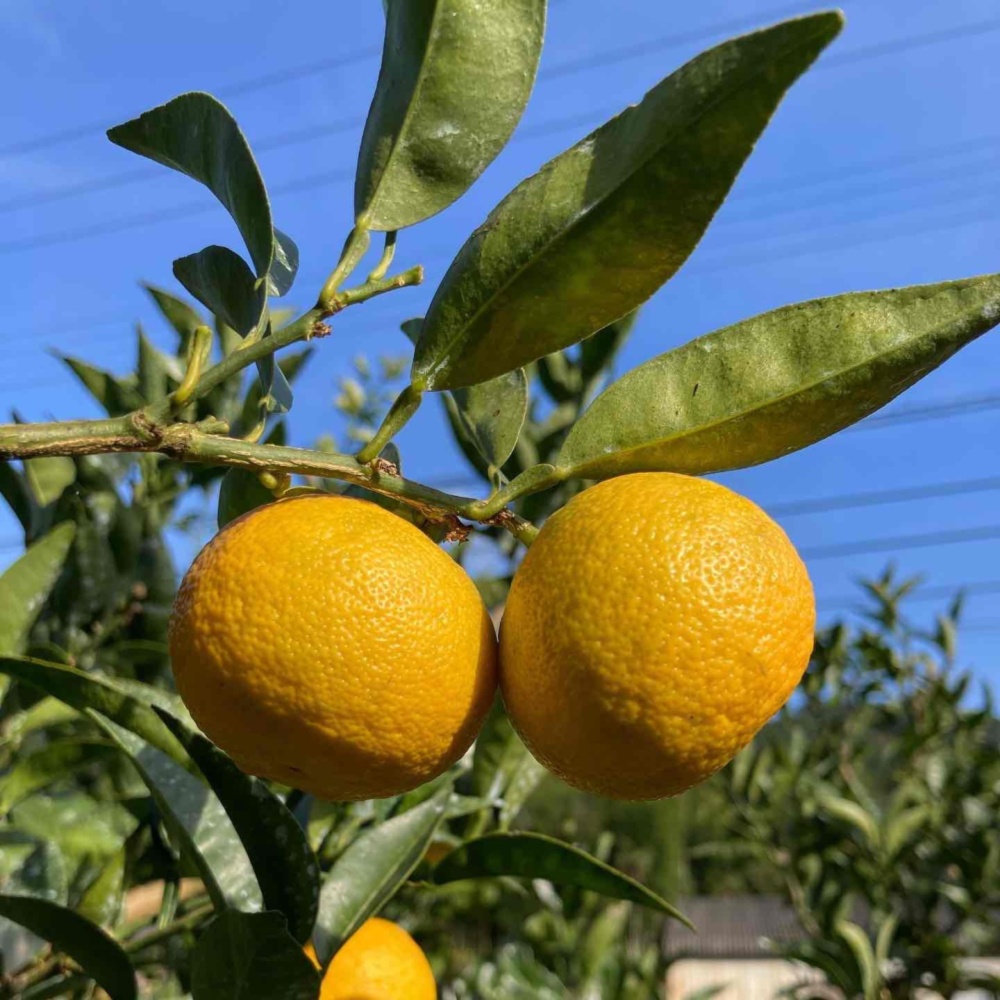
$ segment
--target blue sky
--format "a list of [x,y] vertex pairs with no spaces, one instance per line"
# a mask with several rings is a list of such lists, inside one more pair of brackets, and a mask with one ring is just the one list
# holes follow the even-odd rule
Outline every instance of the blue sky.
[[[91,415],[93,406],[45,349],[55,347],[120,371],[131,365],[136,319],[166,346],[170,341],[136,283],[142,278],[174,289],[170,262],[213,241],[241,247],[231,221],[196,184],[111,146],[101,130],[187,89],[206,89],[227,100],[259,154],[278,224],[300,244],[303,265],[291,301],[307,306],[332,264],[351,221],[351,173],[378,66],[382,19],[380,3],[264,5],[257,0],[139,4],[113,0],[90,6],[45,0],[0,0],[0,31],[6,40],[0,78],[7,101],[6,127],[0,140],[0,251],[6,274],[0,402],[31,420]],[[621,363],[621,371],[711,329],[789,302],[844,291],[933,281],[996,270],[1000,150],[1000,21],[995,0],[848,0],[846,32],[787,98],[704,242],[680,274],[647,305]],[[511,186],[698,51],[734,33],[817,7],[752,0],[661,4],[648,0],[554,0],[537,90],[516,139],[467,196],[440,216],[401,235],[397,262],[427,264],[428,283],[349,312],[336,326],[298,385],[292,437],[303,445],[333,426],[334,383],[355,353],[404,353],[398,320],[421,312],[457,246]],[[943,419],[876,423],[765,466],[720,477],[764,505],[1000,476],[996,446],[1000,409],[988,402]],[[778,518],[803,549],[1000,524],[1000,492],[983,490],[944,497]],[[997,582],[1000,539],[932,545],[809,560],[824,621],[851,608],[857,576],[877,574],[892,557],[904,573],[923,573],[931,588]],[[892,404],[893,411],[1000,394],[999,331],[981,339]],[[441,410],[430,404],[400,436],[408,475],[431,482],[463,476],[462,462],[445,441]],[[996,689],[1000,683],[1000,592],[989,587],[969,600],[960,658]],[[0,514],[0,566],[15,556],[16,523]],[[923,600],[911,606],[915,617],[928,617],[939,605]],[[75,186],[92,189],[70,197],[51,197]],[[59,142],[36,142],[55,133],[73,133]]]

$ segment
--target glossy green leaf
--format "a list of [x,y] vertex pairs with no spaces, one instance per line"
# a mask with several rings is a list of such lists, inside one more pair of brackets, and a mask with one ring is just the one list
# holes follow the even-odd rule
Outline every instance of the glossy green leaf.
[[275,227],[274,232],[274,254],[271,267],[267,277],[267,286],[268,292],[271,296],[280,297],[286,294],[293,285],[299,266],[299,251],[297,246],[290,236]]
[[120,416],[142,407],[145,403],[138,391],[135,377],[131,376],[119,379],[108,372],[68,355],[57,355],[105,410],[109,416]]
[[668,902],[635,880],[576,847],[541,834],[531,833],[495,833],[467,842],[443,858],[432,870],[431,880],[439,885],[474,878],[515,877],[533,879],[546,879],[556,885],[572,886],[595,892],[608,897],[630,901],[658,910],[690,926],[686,918]]
[[44,900],[0,894],[0,914],[45,939],[74,959],[88,976],[92,977],[108,994],[112,1000],[137,1000],[136,984],[134,972],[127,956],[117,943],[91,922],[71,910]]
[[90,715],[129,756],[137,768],[172,833],[189,852],[217,908],[231,908],[247,912],[259,912],[262,908],[261,892],[247,853],[222,804],[212,790],[166,755],[139,737],[97,712],[91,711]]
[[557,459],[564,475],[598,478],[642,470],[666,470],[698,474],[755,465],[798,450],[864,418],[952,356],[956,351],[1000,322],[1000,275],[878,292],[854,293],[787,306],[711,333],[637,367],[603,392],[572,429]]
[[504,147],[518,123],[531,92],[542,47],[546,9],[545,0],[494,0],[486,5],[457,0],[390,0],[387,10],[384,51],[378,82],[362,139],[355,186],[355,210],[359,226],[376,230],[398,230],[432,216],[460,197]]
[[109,857],[83,892],[76,907],[77,912],[99,926],[113,926],[120,914],[125,882],[126,866],[126,852],[124,848]]
[[0,577],[0,654],[16,654],[22,652],[30,630],[45,604],[62,570],[76,533],[75,524],[64,521],[28,548]]
[[386,903],[420,862],[443,818],[451,793],[450,783],[429,800],[416,807],[362,833],[337,860],[325,879],[320,894],[319,912],[313,939],[319,961],[324,967],[347,938]]
[[289,932],[283,916],[275,912],[249,914],[230,911],[222,914],[202,933],[192,957],[192,993],[194,1000],[317,1000],[320,984],[319,974],[301,946]]
[[193,333],[198,326],[205,325],[205,319],[187,303],[162,289],[150,284],[143,284],[143,288],[147,291],[160,312],[177,334],[179,339],[179,355],[186,356]]
[[207,93],[191,92],[180,96],[108,131],[108,138],[114,143],[188,175],[208,187],[233,217],[248,249],[258,277],[266,276],[270,271],[274,254],[274,236],[269,203],[263,181],[249,146],[231,113],[216,99]]
[[289,932],[303,945],[310,939],[317,913],[319,885],[319,868],[305,833],[293,815],[262,780],[244,774],[228,757],[206,738],[182,725],[164,712],[158,714],[198,766],[219,799],[245,848],[257,877],[265,908],[281,912],[287,920]]
[[522,368],[484,383],[452,391],[443,397],[451,421],[459,426],[490,468],[499,469],[514,450],[527,413],[528,401],[527,378]]
[[142,738],[177,761],[187,761],[187,755],[150,706],[152,698],[147,696],[148,703],[127,693],[123,682],[110,680],[85,673],[77,669],[32,658],[1,657],[0,672],[32,686],[82,712],[96,710]]
[[266,307],[267,293],[241,256],[226,247],[211,245],[194,254],[173,261],[173,273],[186,290],[243,338],[256,330]]
[[[38,837],[32,841],[33,845],[22,863],[16,866],[15,870],[3,878],[1,892],[8,894],[46,900],[50,902],[65,905],[68,893],[68,879],[65,860],[58,846],[51,839]],[[4,842],[0,852],[5,853],[8,845]],[[11,831],[16,838],[20,831]]]
[[47,743],[30,753],[19,756],[10,768],[0,779],[0,815],[5,814],[22,799],[63,779],[77,774],[90,764],[104,762],[119,752],[108,742],[85,739],[68,739]]
[[726,42],[702,54],[653,88],[639,104],[624,111],[512,190],[468,240],[449,269],[430,306],[415,356],[412,377],[417,388],[440,390],[482,382],[581,340],[637,308],[677,271],[696,246],[786,90],[839,32],[843,21],[839,13],[824,13],[793,20]]
[[233,520],[254,509],[272,502],[276,499],[273,492],[262,485],[258,475],[248,470],[233,467],[227,470],[221,482],[218,503],[217,522],[220,529]]

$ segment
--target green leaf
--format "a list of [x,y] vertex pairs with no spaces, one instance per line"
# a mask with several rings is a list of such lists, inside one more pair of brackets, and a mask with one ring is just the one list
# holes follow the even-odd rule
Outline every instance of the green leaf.
[[498,698],[475,743],[471,780],[475,794],[492,802],[501,800],[499,820],[501,828],[507,828],[546,773],[543,767],[535,761],[514,730]]
[[933,815],[933,808],[929,805],[916,805],[899,813],[885,826],[884,837],[885,849],[890,858],[895,857],[900,851],[927,822]]
[[190,342],[196,328],[205,324],[205,319],[188,304],[162,289],[150,284],[144,283],[142,287],[147,291],[163,316],[179,336],[179,355],[186,357],[188,353]]
[[57,355],[69,368],[82,384],[101,405],[110,417],[120,416],[143,407],[144,402],[136,386],[134,376],[130,378],[120,379],[101,369],[67,355]]
[[266,308],[267,294],[241,256],[226,247],[211,245],[194,254],[173,261],[173,273],[187,291],[242,337],[256,331]]
[[285,295],[291,288],[299,267],[299,251],[297,246],[290,236],[275,228],[274,233],[274,257],[267,278],[268,295],[279,297]]
[[281,912],[287,920],[290,933],[303,945],[309,940],[316,919],[319,887],[319,868],[304,831],[292,814],[262,780],[245,774],[221,751],[203,736],[188,729],[166,713],[158,712],[163,721],[194,760],[218,797],[245,848],[259,883],[265,908]]
[[[47,900],[49,902],[65,905],[68,893],[68,881],[65,861],[59,847],[49,839],[37,838],[26,859],[10,875],[3,878],[2,893]],[[11,831],[17,838],[22,831]]]
[[[30,685],[80,711],[95,710],[115,721],[179,762],[187,762],[187,755],[149,705],[127,693],[122,683],[87,674],[75,668],[31,658],[0,657],[0,672]],[[143,686],[148,693],[154,689]]]
[[32,499],[25,479],[21,476],[10,462],[0,462],[0,493],[4,498],[26,533],[32,529]]
[[126,852],[124,848],[111,855],[84,891],[76,907],[78,913],[100,926],[111,926],[117,921],[121,908],[125,880]]
[[878,825],[875,818],[857,803],[847,799],[833,795],[823,795],[820,799],[820,806],[830,815],[854,827],[862,833],[868,845],[873,848],[878,845],[880,837]]
[[125,841],[136,829],[138,821],[132,813],[117,802],[98,799],[82,791],[62,794],[58,796],[37,795],[22,801],[10,814],[10,825],[37,838],[53,842],[67,858],[78,861],[85,857],[102,860],[120,850]]
[[62,570],[76,533],[75,524],[64,521],[28,548],[0,577],[0,654],[16,654],[23,651],[29,631],[43,608]]
[[450,421],[459,426],[490,468],[497,471],[513,452],[527,413],[528,401],[527,378],[522,368],[489,381],[467,388],[454,390],[443,397]]
[[338,949],[364,922],[387,902],[420,862],[441,822],[451,794],[450,782],[428,801],[361,834],[337,860],[327,876],[320,893],[319,913],[314,934],[314,943],[319,961],[325,967]]
[[112,1000],[136,1000],[136,982],[132,967],[124,951],[103,931],[85,918],[63,907],[43,900],[0,894],[0,914],[47,940],[74,959],[88,976],[92,977],[109,995]]
[[152,745],[95,711],[90,711],[91,717],[131,758],[174,836],[189,852],[217,909],[231,908],[256,913],[263,907],[260,889],[244,846],[219,799],[205,784]]
[[881,979],[873,949],[865,931],[858,925],[846,920],[839,920],[835,928],[836,932],[847,944],[857,964],[862,984],[864,1000],[879,1000]]
[[151,343],[140,324],[137,329],[138,347],[137,372],[138,376],[138,392],[147,403],[154,403],[163,400],[175,385],[181,381],[183,373],[174,359],[162,353]]
[[76,467],[72,459],[64,456],[48,456],[23,461],[25,475],[31,493],[40,507],[46,507],[60,497],[66,488],[76,480]]
[[233,520],[252,510],[275,501],[275,495],[260,483],[259,475],[247,470],[233,467],[227,470],[221,482],[218,505],[217,520],[220,529]]
[[236,223],[248,249],[258,278],[269,275],[274,254],[274,235],[269,204],[264,184],[250,148],[231,113],[216,99],[207,93],[191,92],[180,96],[108,131],[108,138],[115,144],[186,174],[209,188],[229,212]]
[[877,932],[874,954],[876,965],[879,969],[889,961],[892,943],[899,923],[898,914],[892,913],[883,920]]
[[10,769],[0,779],[0,815],[5,814],[24,798],[65,778],[75,776],[82,769],[95,762],[104,762],[118,753],[117,749],[107,742],[87,739],[71,739],[48,743],[30,753],[17,758]]
[[320,980],[317,970],[300,945],[289,932],[282,914],[274,912],[248,914],[229,911],[222,914],[203,932],[194,951],[191,970],[193,1000],[316,1000],[319,994]]
[[358,225],[373,230],[398,230],[432,216],[459,198],[501,151],[515,129],[530,96],[542,47],[546,9],[545,0],[496,0],[487,4],[471,4],[463,0],[391,0],[387,8],[384,51],[378,82],[361,143],[355,187],[355,209]]
[[712,333],[641,365],[604,391],[572,429],[556,461],[564,476],[599,478],[643,470],[666,470],[698,474],[755,465],[806,447],[867,416],[948,359],[959,349],[1000,322],[1000,275],[895,290],[848,294],[787,306]]
[[624,111],[512,190],[461,248],[431,303],[415,355],[412,377],[416,388],[439,390],[482,382],[575,343],[633,311],[677,271],[696,246],[786,90],[839,32],[843,22],[839,13],[824,13],[793,20],[726,42],[696,58],[652,89],[639,104]]
[[580,366],[582,377],[585,397],[612,365],[617,355],[632,332],[638,315],[637,310],[610,324],[582,342],[580,348]]
[[432,870],[431,879],[436,885],[475,878],[491,878],[509,876],[532,879],[545,879],[556,885],[571,886],[595,892],[608,897],[626,900],[658,910],[691,927],[689,921],[671,904],[635,880],[576,847],[541,834],[531,833],[495,833],[467,842],[443,858]]

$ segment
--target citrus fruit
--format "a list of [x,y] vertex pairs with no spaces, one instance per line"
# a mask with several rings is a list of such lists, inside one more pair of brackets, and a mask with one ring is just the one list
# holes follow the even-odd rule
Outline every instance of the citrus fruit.
[[536,758],[569,783],[604,796],[627,799],[659,798],[684,791],[727,763],[788,698],[804,671],[813,646],[815,603],[806,569],[784,531],[751,501],[714,482],[670,473],[638,473],[607,480],[578,495],[547,521],[514,577],[500,629],[500,684],[508,716]]
[[199,726],[245,770],[332,800],[354,800],[403,793],[440,774],[469,748],[495,695],[496,638],[488,613],[472,581],[452,559],[414,526],[373,503],[344,497],[315,495],[283,500],[261,507],[228,524],[200,553],[181,584],[171,620],[170,649],[177,688]]
[[[437,990],[432,970],[421,948],[405,930],[392,922],[376,917],[368,920],[348,939],[334,957],[322,981],[320,1000],[436,1000]],[[315,951],[307,945],[307,954],[316,962]]]

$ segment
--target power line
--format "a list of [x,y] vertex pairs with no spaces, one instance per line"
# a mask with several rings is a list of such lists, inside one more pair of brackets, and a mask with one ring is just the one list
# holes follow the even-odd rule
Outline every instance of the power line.
[[812,499],[807,499],[763,505],[774,516],[786,517],[806,515],[836,510],[851,509],[962,495],[1000,490],[1000,477],[985,478],[933,484],[889,490],[863,492]]
[[[554,78],[592,70],[686,43],[756,24],[771,17],[778,17],[800,10],[796,4],[699,30],[618,48],[602,54],[567,61],[539,74],[540,79]],[[998,30],[1000,21],[992,20],[862,48],[836,58],[827,57],[818,66],[837,66],[860,62],[906,50]],[[143,169],[123,172],[108,178],[85,181],[48,192],[18,198],[0,204],[0,213],[122,186],[157,176],[157,172]],[[364,123],[364,118],[354,117],[299,128],[254,143],[259,151],[279,148],[358,128]],[[240,92],[272,85],[273,81],[283,82],[333,67],[333,60],[325,60],[296,70],[284,71],[238,85]],[[88,133],[95,126],[88,126],[84,132],[79,128],[53,134],[51,144]],[[586,124],[593,121],[594,115],[573,117],[572,124]],[[527,129],[532,134],[549,134],[549,128],[540,131]],[[224,96],[233,92],[231,87],[217,91]],[[0,156],[11,150],[0,148]]]
[[[800,3],[770,9],[754,16],[723,22],[689,32],[665,36],[636,45],[626,46],[608,52],[566,61],[541,72],[538,78],[550,78],[569,75],[592,68],[629,60],[643,54],[647,54],[759,23],[773,17],[778,18],[801,10]],[[350,54],[344,53],[322,60],[299,65],[215,88],[215,93],[222,97],[237,96],[379,57],[381,46],[373,46]],[[0,148],[0,156],[24,153],[74,140],[103,131],[117,123],[104,120],[70,127]]]
[[915,548],[931,547],[1000,539],[1000,524],[971,528],[940,531],[850,542],[799,548],[800,555],[805,559],[814,561],[856,555],[897,551]]
[[[952,599],[959,593],[969,596],[976,596],[1000,594],[1000,580],[987,580],[961,584],[941,585],[933,587],[923,587],[905,596],[906,602],[927,602]],[[859,594],[819,597],[817,603],[821,605],[850,605],[858,600]]]
[[1000,408],[1000,392],[995,394],[964,396],[929,404],[904,407],[896,407],[884,413],[877,413],[850,427],[846,430],[870,430],[879,429],[884,426],[903,424],[939,419],[953,415],[992,410]]

